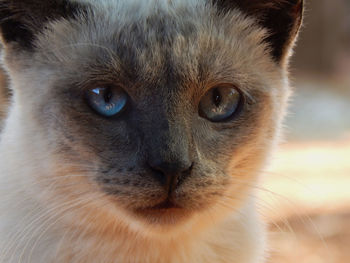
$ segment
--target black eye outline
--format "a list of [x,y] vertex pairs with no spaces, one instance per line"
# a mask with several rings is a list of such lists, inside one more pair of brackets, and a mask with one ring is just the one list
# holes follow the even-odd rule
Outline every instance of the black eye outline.
[[[110,119],[113,118],[117,118],[123,114],[129,107],[130,101],[130,97],[126,91],[121,86],[117,85],[110,85],[106,84],[98,85],[99,84],[88,87],[84,91],[84,100],[87,105],[93,112],[102,117]],[[119,106],[114,104],[118,102],[112,103],[113,95],[114,90],[118,96],[119,94],[121,101],[122,105],[118,107]],[[99,100],[102,100],[99,106]],[[111,108],[113,104],[115,108]],[[104,102],[107,105],[103,105]]]
[[[242,111],[246,102],[246,99],[244,95],[241,91],[236,85],[223,83],[223,84],[216,85],[207,90],[205,94],[201,97],[198,107],[199,116],[214,123],[223,123],[231,121],[238,117]],[[202,108],[201,104],[203,99],[205,99],[211,92],[212,94],[212,103],[217,107],[219,107],[223,99],[222,95],[219,90],[223,88],[233,90],[239,95],[237,105],[232,112],[227,115],[228,116],[223,115],[222,117],[215,118],[211,118]]]

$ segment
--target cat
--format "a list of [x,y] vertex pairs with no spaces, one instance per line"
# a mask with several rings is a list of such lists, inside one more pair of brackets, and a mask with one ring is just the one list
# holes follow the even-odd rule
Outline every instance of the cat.
[[303,0],[74,0],[0,0],[0,29],[4,52],[3,59],[13,95],[0,141],[0,262],[61,263],[157,263],[198,262],[262,263],[267,256],[265,228],[257,211],[256,193],[260,173],[277,141],[290,90],[288,82],[288,61],[302,21]]

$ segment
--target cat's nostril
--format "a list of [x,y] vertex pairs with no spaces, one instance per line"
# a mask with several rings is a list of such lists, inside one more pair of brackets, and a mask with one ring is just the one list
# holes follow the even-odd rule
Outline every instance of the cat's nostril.
[[185,179],[187,177],[191,174],[193,163],[186,164],[160,162],[156,164],[154,163],[149,163],[150,169],[151,167],[153,177],[165,187],[170,192],[176,189]]
[[152,169],[159,171],[165,174],[175,174],[182,173],[190,169],[192,165],[193,164],[189,161],[184,160],[174,161],[165,161],[159,160],[155,159],[157,160],[148,161],[148,163]]

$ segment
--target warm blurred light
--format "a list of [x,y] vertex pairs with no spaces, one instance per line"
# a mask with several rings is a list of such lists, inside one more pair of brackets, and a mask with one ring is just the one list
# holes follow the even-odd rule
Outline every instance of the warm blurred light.
[[291,68],[295,90],[295,94],[286,123],[286,142],[276,154],[269,170],[264,173],[264,183],[259,192],[259,207],[264,217],[270,224],[271,257],[268,263],[343,263],[350,262],[350,103],[350,0],[306,0],[306,9],[304,25]]

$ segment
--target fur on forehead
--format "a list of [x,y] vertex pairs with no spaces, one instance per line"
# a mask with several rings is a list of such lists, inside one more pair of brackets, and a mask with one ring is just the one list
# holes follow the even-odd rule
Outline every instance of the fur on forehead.
[[[105,25],[112,24],[116,22],[121,23],[134,22],[150,16],[161,16],[166,14],[166,18],[173,17],[177,24],[181,24],[183,19],[187,21],[191,20],[186,16],[192,16],[191,19],[197,23],[203,23],[203,17],[207,17],[220,22],[223,27],[238,28],[237,18],[238,8],[242,13],[240,19],[247,15],[255,19],[255,30],[259,26],[269,31],[262,40],[270,46],[270,53],[276,62],[283,64],[288,56],[301,22],[302,8],[302,0],[275,0],[253,1],[231,0],[152,0],[148,1],[132,0],[126,1],[118,0],[114,1],[110,0],[97,1],[87,0],[55,0],[45,1],[37,0],[33,1],[23,0],[0,0],[0,28],[3,41],[6,45],[15,46],[21,50],[32,50],[35,46],[35,41],[52,22],[65,20],[83,20],[82,24],[87,20],[100,19],[100,28],[95,29],[104,31]],[[254,26],[250,21],[248,27]]]
[[[141,66],[136,74],[141,78],[159,78],[160,72],[169,59],[174,64],[172,69],[192,77],[198,76],[198,66],[209,66],[207,73],[222,81],[227,77],[228,82],[232,81],[232,65],[244,72],[249,65],[259,60],[261,65],[265,60],[264,72],[269,71],[268,64],[272,65],[268,52],[268,45],[263,42],[267,32],[260,27],[251,19],[243,15],[239,10],[233,11],[228,15],[218,18],[215,8],[206,5],[181,7],[181,5],[169,6],[164,10],[162,5],[157,12],[153,11],[147,16],[143,13],[144,4],[140,1],[134,1],[134,5],[122,4],[123,8],[116,6],[114,10],[105,5],[101,5],[88,14],[84,21],[63,21],[52,24],[53,29],[41,35],[36,43],[37,48],[36,61],[49,61],[53,65],[57,63],[57,67],[64,68],[73,75],[81,74],[83,68],[98,65],[101,60],[101,68],[110,66],[119,69],[133,63],[128,69]],[[182,75],[179,79],[187,77]]]

